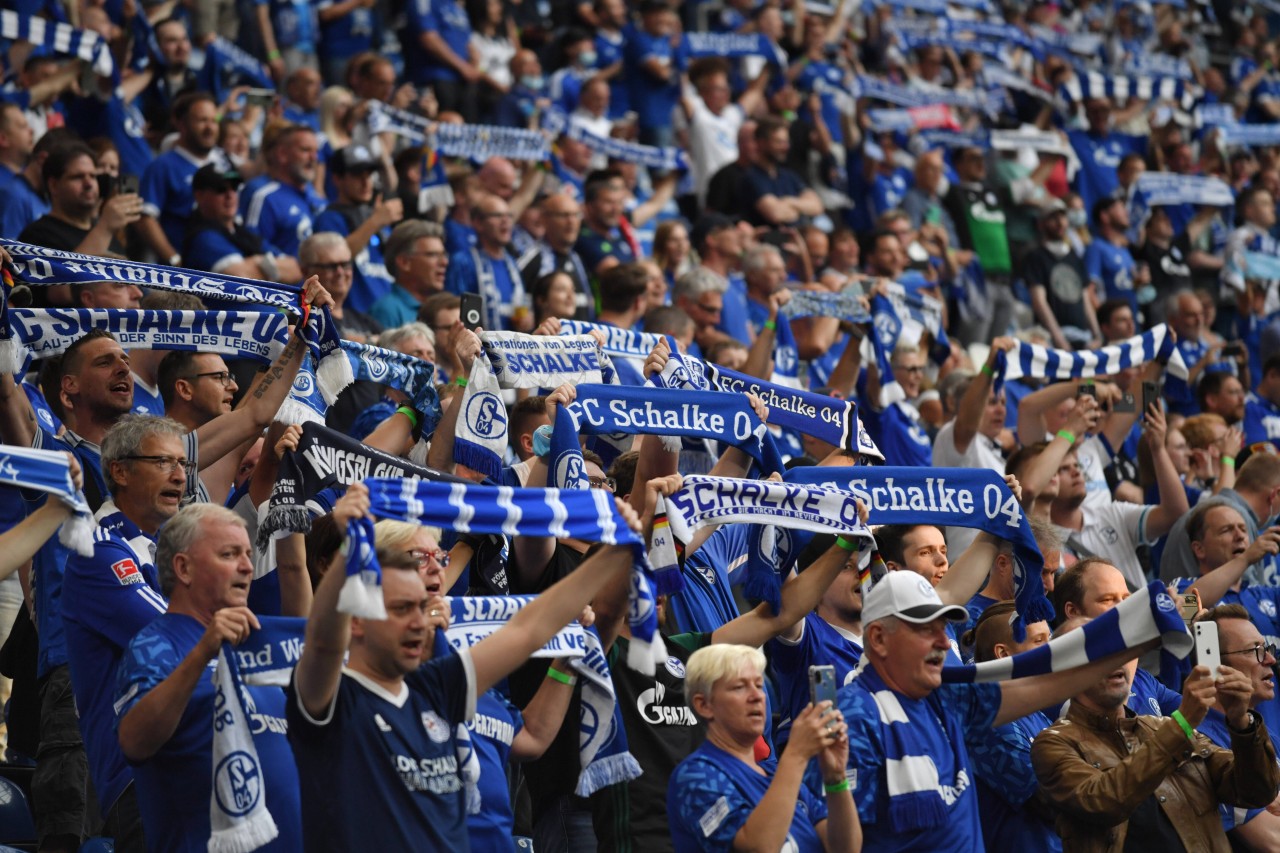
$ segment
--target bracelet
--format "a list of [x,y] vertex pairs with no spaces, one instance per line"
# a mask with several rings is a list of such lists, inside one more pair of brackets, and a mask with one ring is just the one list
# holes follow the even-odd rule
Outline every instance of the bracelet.
[[777,327],[776,319],[769,319],[763,324],[765,329],[773,331],[776,331]]
[[1236,463],[1236,458],[1232,456],[1227,456],[1223,455],[1220,460],[1223,465],[1229,466],[1234,468]]
[[1195,732],[1180,710],[1174,710],[1171,715],[1172,719],[1175,720],[1189,739],[1195,741]]
[[402,405],[396,409],[396,414],[402,414],[408,418],[411,424],[412,428],[416,429],[418,426],[420,418],[417,412],[411,407],[407,405]]
[[547,671],[546,677],[565,685],[572,686],[576,683],[576,677],[559,671],[550,667]]
[[1066,440],[1073,446],[1077,439],[1076,435],[1065,428],[1060,430],[1056,433],[1056,437]]
[[274,49],[269,51],[267,55],[269,61],[273,61],[281,59],[282,55],[280,49]]
[[992,366],[988,363],[984,363],[980,370],[981,373],[989,377],[994,377],[994,370]]
[[455,379],[453,384],[460,388],[465,388],[468,386],[468,382],[467,377],[459,376]]
[[824,781],[824,791],[828,794],[836,794],[850,790],[850,783],[847,777],[834,784],[826,784]]
[[838,547],[849,552],[853,552],[858,550],[858,544],[855,542],[847,539],[839,534],[836,538],[835,543]]

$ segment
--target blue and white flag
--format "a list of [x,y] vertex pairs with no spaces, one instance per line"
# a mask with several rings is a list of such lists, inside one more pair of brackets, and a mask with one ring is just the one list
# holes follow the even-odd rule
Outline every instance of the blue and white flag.
[[[871,531],[860,521],[855,494],[840,489],[813,485],[704,476],[685,477],[681,488],[666,499],[666,509],[673,536],[687,544],[698,529],[711,525],[741,523],[836,534],[871,544]],[[747,575],[744,591],[748,597],[769,602],[776,614],[781,604],[781,568],[772,557],[771,548],[752,549],[748,556]],[[767,544],[770,536],[760,539]]]
[[1189,373],[1166,325],[1161,324],[1140,335],[1096,350],[1064,351],[1022,342],[1011,353],[999,352],[995,369],[997,382],[1026,377],[1053,381],[1077,378],[1088,378],[1112,375],[1126,368],[1142,366],[1153,360],[1166,360],[1169,375],[1185,379]]
[[[42,450],[0,444],[0,486],[37,491],[58,499],[72,511],[72,515],[60,527],[59,538],[62,543],[79,554],[87,556],[93,553],[93,535],[96,525],[92,513],[81,492],[76,489],[71,474],[71,466],[66,452]],[[89,477],[89,472],[83,472],[83,477]]]
[[1152,581],[1146,588],[1138,590],[1117,606],[1096,617],[1083,626],[1034,649],[1013,656],[972,665],[945,666],[942,675],[944,682],[992,682],[1062,671],[1086,664],[1122,650],[1134,648],[1154,639],[1161,638],[1163,650],[1180,659],[1185,658],[1195,644],[1182,620],[1176,604],[1161,581]]
[[865,501],[869,511],[868,524],[931,524],[941,527],[964,527],[983,531],[1013,544],[1015,602],[1020,619],[1014,622],[1015,640],[1023,640],[1026,624],[1054,618],[1053,606],[1045,596],[1041,575],[1044,564],[1029,523],[1019,503],[1001,476],[988,469],[889,467],[808,467],[792,469],[784,474],[785,482],[817,485],[848,491]]
[[[618,511],[613,495],[601,489],[563,490],[480,485],[394,478],[371,478],[364,481],[370,492],[370,512],[376,516],[466,533],[498,533],[510,536],[569,538],[629,547],[633,557],[629,613],[629,623],[633,638],[627,664],[645,674],[652,675],[656,664],[666,659],[665,646],[658,632],[656,609],[644,543]],[[339,601],[339,611],[369,619],[386,619],[381,589],[381,569],[376,556],[374,525],[367,517],[351,521],[347,531],[347,577]]]

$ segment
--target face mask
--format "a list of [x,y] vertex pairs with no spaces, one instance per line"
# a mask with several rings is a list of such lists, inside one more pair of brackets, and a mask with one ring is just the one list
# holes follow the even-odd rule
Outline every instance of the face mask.
[[586,68],[590,68],[595,66],[597,59],[597,54],[593,51],[587,51],[578,55],[577,64],[581,67]]
[[541,89],[544,84],[544,79],[542,75],[522,75],[520,79],[521,85],[528,89],[536,91]]
[[1066,212],[1069,225],[1074,228],[1083,228],[1087,224],[1086,213],[1083,209],[1070,209]]

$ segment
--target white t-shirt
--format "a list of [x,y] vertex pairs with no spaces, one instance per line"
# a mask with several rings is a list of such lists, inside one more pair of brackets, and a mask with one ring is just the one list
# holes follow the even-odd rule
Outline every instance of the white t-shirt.
[[[939,430],[933,445],[933,467],[970,468],[986,468],[996,472],[1003,477],[1005,473],[1005,460],[998,443],[979,432],[975,434],[964,454],[956,449],[954,438],[954,419]],[[980,531],[970,528],[952,527],[945,530],[949,559],[953,561],[970,546]]]
[[1090,556],[1102,557],[1120,570],[1132,591],[1146,585],[1146,579],[1136,553],[1139,546],[1147,543],[1146,522],[1151,506],[1118,501],[1102,506],[1091,505],[1087,502],[1082,505],[1083,527],[1079,531],[1058,527],[1070,552],[1079,558]]
[[729,104],[719,116],[712,113],[697,93],[690,93],[689,98],[693,111],[690,127],[689,147],[691,168],[700,205],[704,203],[709,182],[717,171],[736,160],[738,156],[737,134],[745,118],[742,108],[736,103]]

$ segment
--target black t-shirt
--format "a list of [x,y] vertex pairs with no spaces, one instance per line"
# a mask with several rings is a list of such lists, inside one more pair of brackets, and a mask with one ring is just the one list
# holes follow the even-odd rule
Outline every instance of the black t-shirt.
[[1060,258],[1040,244],[1030,251],[1024,259],[1023,274],[1028,287],[1045,287],[1049,307],[1060,326],[1089,330],[1087,307],[1084,300],[1084,289],[1088,282],[1088,276],[1083,260],[1073,251],[1069,250]]
[[[523,767],[535,819],[559,797],[573,794],[580,774],[579,747],[579,725],[582,687],[580,683],[574,687],[574,693],[560,729],[543,756]],[[517,589],[518,570],[509,573],[513,594],[539,593],[569,574],[583,562],[584,554],[558,542],[554,551],[537,583],[526,589]],[[532,658],[512,673],[508,679],[511,701],[519,707],[524,708],[537,692],[546,676],[548,661],[543,658]]]
[[[50,214],[46,214],[28,225],[17,238],[22,242],[51,249],[71,252],[76,250],[89,234],[92,229],[82,229]],[[126,249],[113,237],[109,245],[109,250],[124,257]]]
[[744,210],[741,199],[741,191],[745,184],[745,169],[735,161],[720,169],[711,179],[708,186],[705,208],[709,211],[714,211],[730,216],[740,216]]
[[1129,817],[1123,853],[1186,853],[1186,849],[1172,824],[1158,802],[1156,796],[1152,794],[1143,800]]
[[[1186,258],[1189,252],[1189,244],[1184,235],[1172,243],[1168,249],[1163,249],[1149,241],[1132,251],[1135,260],[1146,263],[1150,271],[1151,283],[1157,293],[1156,305],[1160,313],[1159,319],[1163,319],[1163,304],[1164,298],[1178,291],[1190,289],[1192,285],[1192,273]],[[1145,314],[1150,312],[1144,308]]]
[[609,664],[630,752],[642,768],[642,776],[628,783],[609,786],[595,793],[590,799],[599,853],[630,853],[634,850],[646,853],[674,853],[666,807],[666,783],[677,766],[705,740],[706,726],[687,704],[684,687],[684,667],[693,652],[711,644],[711,633],[687,633],[664,637],[669,659],[652,677],[641,676],[625,664],[629,640],[619,637],[610,651]]

